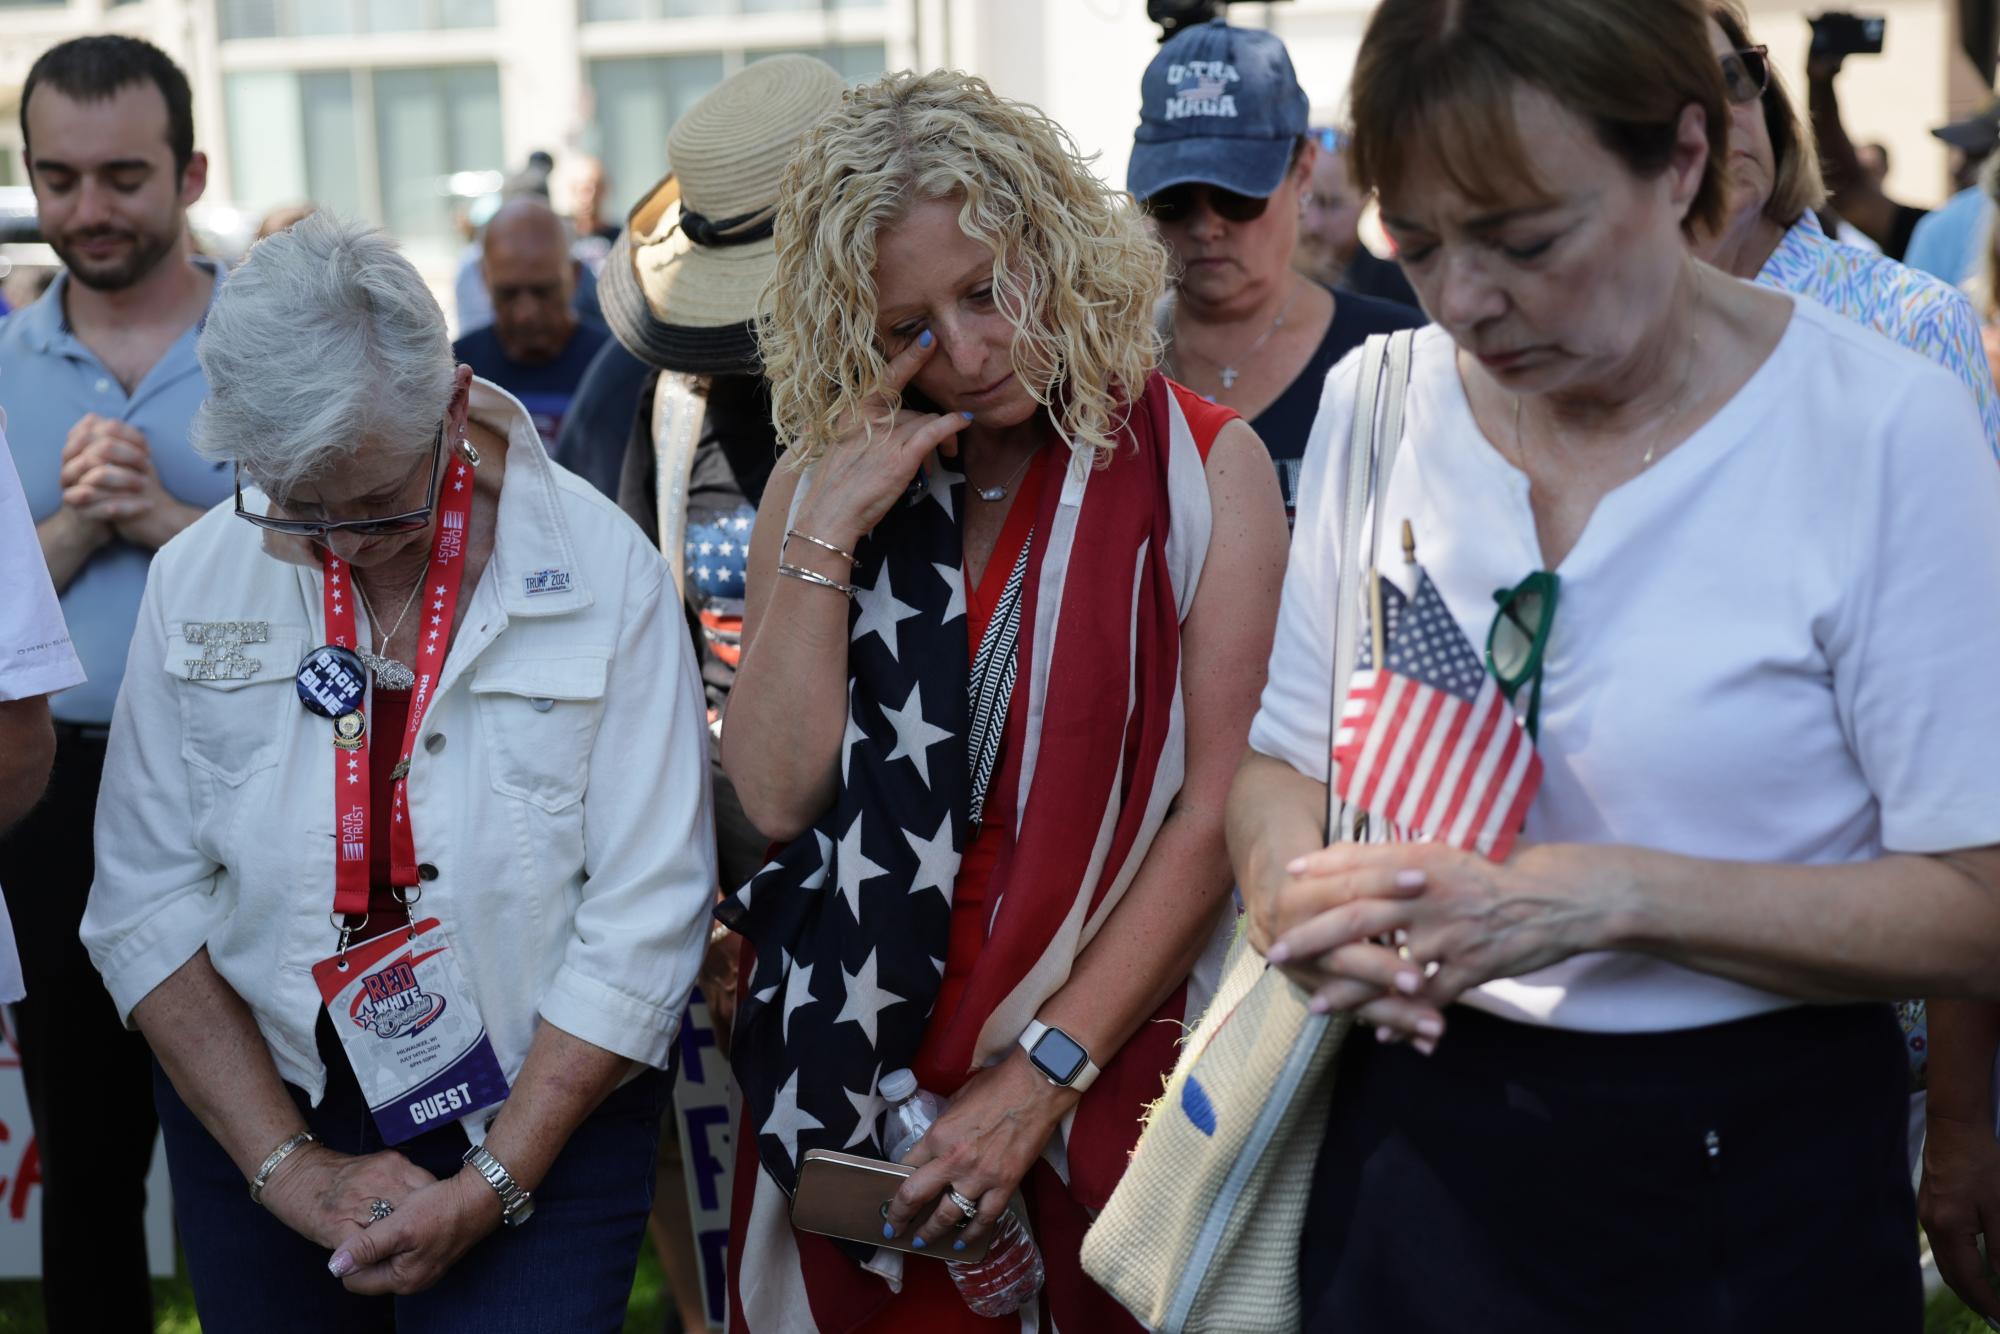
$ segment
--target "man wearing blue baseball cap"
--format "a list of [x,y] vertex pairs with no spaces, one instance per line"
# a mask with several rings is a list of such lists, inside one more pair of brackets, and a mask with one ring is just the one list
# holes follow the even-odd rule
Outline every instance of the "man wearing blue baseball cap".
[[1293,505],[1299,469],[1328,370],[1367,335],[1424,322],[1415,310],[1355,294],[1336,293],[1292,269],[1316,147],[1309,133],[1309,104],[1280,38],[1216,20],[1184,28],[1163,45],[1143,76],[1141,118],[1128,169],[1128,187],[1155,222],[1175,261],[1175,293],[1161,315],[1170,376],[1249,418],[1276,461],[1289,513]]

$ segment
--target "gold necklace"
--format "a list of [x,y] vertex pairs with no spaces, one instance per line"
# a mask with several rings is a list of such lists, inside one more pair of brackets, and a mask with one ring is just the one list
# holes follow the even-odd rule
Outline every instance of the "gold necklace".
[[[1699,342],[1698,322],[1701,305],[1700,279],[1697,274],[1694,310],[1691,319],[1689,350],[1679,385],[1673,399],[1672,408],[1641,457],[1639,472],[1647,471],[1654,460],[1659,446],[1679,419],[1684,406],[1698,356]],[[1521,429],[1523,394],[1514,397],[1513,422],[1513,439],[1517,468],[1527,474],[1524,440]]]

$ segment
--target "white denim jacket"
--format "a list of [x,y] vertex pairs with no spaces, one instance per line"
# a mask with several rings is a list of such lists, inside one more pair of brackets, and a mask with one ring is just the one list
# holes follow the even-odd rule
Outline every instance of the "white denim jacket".
[[[412,757],[408,791],[418,862],[426,869],[418,915],[440,917],[506,1076],[517,1077],[540,1017],[574,1036],[647,1065],[664,1068],[704,945],[716,878],[703,695],[683,617],[662,557],[616,507],[548,459],[526,410],[504,391],[475,380],[471,414],[509,440],[493,553],[466,610]],[[326,1081],[313,1034],[322,1003],[309,970],[335,949],[332,725],[300,704],[293,677],[302,654],[325,641],[319,569],[270,555],[259,531],[221,505],[168,544],[153,562],[112,729],[96,821],[96,877],[80,933],[122,1016],[206,944],[216,970],[251,1007],[282,1077],[320,1099]],[[241,651],[256,663],[246,679],[197,680],[204,647],[187,643],[187,622],[263,621],[270,637]]]

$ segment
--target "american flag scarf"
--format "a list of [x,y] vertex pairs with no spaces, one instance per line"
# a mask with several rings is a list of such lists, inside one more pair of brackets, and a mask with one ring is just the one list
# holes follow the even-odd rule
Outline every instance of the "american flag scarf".
[[[894,511],[858,549],[849,647],[850,699],[839,792],[825,814],[717,911],[752,947],[731,1053],[760,1170],[738,1170],[729,1262],[732,1330],[844,1330],[863,1322],[890,1297],[889,1287],[855,1263],[861,1253],[791,1229],[787,1212],[800,1157],[815,1146],[882,1157],[880,1075],[913,1062],[928,1026],[941,1024],[948,1059],[969,1071],[1003,1059],[1127,889],[1182,782],[1185,761],[1178,630],[1192,602],[1210,526],[1201,453],[1165,379],[1155,374],[1128,416],[1109,466],[1047,468],[1028,547],[1011,576],[1021,582],[1015,661],[1025,677],[1014,848],[993,870],[987,938],[956,1013],[932,1014],[948,946],[951,893],[967,841],[981,699],[1000,687],[974,680],[964,621],[960,479]],[[1062,1200],[1029,1206],[1050,1263],[1045,1305],[1077,1326],[1123,1314],[1075,1265],[1083,1209],[1102,1207],[1137,1137],[1139,1114],[1172,1066],[1175,1025],[1151,1023],[1114,1056],[1027,1185]],[[1179,1019],[1187,1006],[1184,987],[1155,1018]]]
[[1542,762],[1502,692],[1425,572],[1415,564],[1418,585],[1408,598],[1385,577],[1380,586],[1386,663],[1377,666],[1371,635],[1364,635],[1334,740],[1335,790],[1345,804],[1386,825],[1391,840],[1440,841],[1504,862],[1519,832],[1542,777]]

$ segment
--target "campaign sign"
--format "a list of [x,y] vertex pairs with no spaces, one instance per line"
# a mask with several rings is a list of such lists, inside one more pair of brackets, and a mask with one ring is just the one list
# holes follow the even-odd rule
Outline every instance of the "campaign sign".
[[739,1113],[738,1091],[729,1067],[721,1052],[705,1000],[696,989],[678,1034],[680,1070],[674,1093],[675,1123],[679,1138],[702,1287],[703,1303],[711,1329],[728,1328],[726,1266],[735,1157],[734,1135]]
[[[37,1140],[34,1134],[10,1023],[0,1044],[0,1279],[35,1279],[41,1274],[41,1226],[42,1178]],[[163,1144],[156,1138],[146,1189],[144,1224],[150,1271],[156,1277],[172,1277],[175,1259],[171,1195]]]
[[432,918],[366,942],[314,965],[314,975],[377,1125],[387,1143],[397,1144],[504,1100],[509,1089],[489,1039],[465,989],[438,919]]

